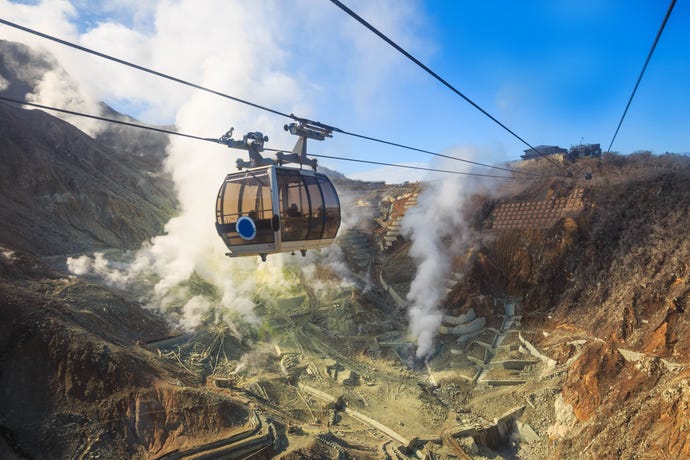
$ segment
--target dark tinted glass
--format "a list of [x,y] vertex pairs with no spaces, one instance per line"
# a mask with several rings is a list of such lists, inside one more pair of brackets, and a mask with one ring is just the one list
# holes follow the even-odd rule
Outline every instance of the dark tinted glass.
[[[219,192],[216,205],[216,220],[217,230],[228,246],[274,242],[274,234],[271,227],[272,209],[269,169],[250,171],[228,175]],[[251,240],[243,240],[236,231],[235,224],[240,216],[250,217],[255,223],[257,230],[256,237]]]

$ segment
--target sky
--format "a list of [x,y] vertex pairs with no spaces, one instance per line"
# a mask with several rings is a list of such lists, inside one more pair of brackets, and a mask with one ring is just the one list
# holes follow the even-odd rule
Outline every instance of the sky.
[[[229,1],[213,0],[115,0],[108,1],[74,0],[14,1],[0,0],[0,17],[79,44],[283,112],[320,121],[347,131],[445,154],[491,164],[514,160],[528,147],[326,0],[286,0]],[[347,5],[533,146],[599,143],[607,149],[669,4],[659,0],[535,0],[525,1],[344,0]],[[295,140],[281,129],[290,120],[157,78],[0,25],[0,39],[18,41],[50,50],[82,88],[85,108],[100,100],[147,123],[175,124],[181,132],[215,138],[234,125],[236,135],[259,130],[269,137],[268,148],[290,149]],[[612,149],[623,154],[647,149],[655,153],[690,153],[690,26],[690,4],[678,1]],[[427,155],[337,134],[330,140],[309,143],[313,153],[384,162],[464,170],[466,165],[453,161],[441,163]],[[421,172],[324,159],[320,163],[354,178],[397,181],[423,179]],[[59,86],[47,86],[34,100],[56,104],[74,102]],[[211,146],[231,164],[234,160],[222,146]],[[479,169],[483,173],[501,173],[490,169]]]

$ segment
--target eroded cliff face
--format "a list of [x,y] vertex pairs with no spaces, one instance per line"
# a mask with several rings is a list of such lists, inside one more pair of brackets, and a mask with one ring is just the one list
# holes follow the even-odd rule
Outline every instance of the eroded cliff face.
[[99,453],[108,458],[148,457],[212,441],[245,429],[249,421],[250,410],[237,400],[204,390],[202,382],[163,361],[139,344],[149,340],[164,337],[170,332],[165,320],[105,288],[54,273],[30,255],[3,246],[0,250],[0,401],[0,451],[9,458],[22,455],[34,458],[64,458],[79,452]]
[[572,408],[576,420],[571,430],[556,440],[558,454],[567,457],[588,456],[592,458],[680,458],[690,456],[690,426],[687,422],[690,345],[690,243],[686,235],[690,224],[690,163],[686,157],[671,155],[655,157],[644,153],[625,157],[612,156],[591,163],[595,171],[594,180],[586,182],[580,179],[556,179],[527,188],[519,199],[558,193],[567,194],[573,187],[585,185],[588,204],[580,214],[564,218],[548,229],[526,229],[491,233],[467,261],[467,283],[453,294],[453,303],[471,295],[495,293],[523,298],[525,327],[545,331],[532,337],[537,344],[552,341],[550,334],[564,335],[587,342],[578,352],[572,345],[560,347],[559,363],[572,360],[562,391],[563,402]]
[[[164,225],[175,213],[176,198],[171,179],[163,166],[168,140],[166,135],[101,122],[94,138],[64,121],[39,110],[26,110],[3,100],[0,106],[0,195],[0,241],[19,249],[42,255],[54,255],[111,248],[126,249],[136,248],[144,241],[162,232]],[[78,86],[51,55],[17,43],[0,40],[0,95],[17,100],[25,100],[40,90],[42,80],[49,75],[56,75],[72,91],[75,101],[81,97]],[[87,111],[126,121],[136,121],[115,111],[104,104],[99,103]]]
[[0,160],[3,166],[0,176],[0,191],[4,197],[0,204],[0,239],[13,247],[42,255],[54,255],[109,248],[135,248],[148,239],[162,232],[163,226],[174,213],[175,199],[173,188],[166,189],[166,182],[158,172],[148,170],[136,156],[115,150],[96,141],[67,123],[39,111],[29,111],[0,103]]
[[687,424],[688,411],[690,407],[690,387],[688,383],[690,372],[657,357],[646,355],[636,356],[632,360],[625,359],[614,343],[594,343],[586,347],[569,370],[563,390],[563,400],[571,405],[578,422],[574,426],[574,430],[563,444],[560,453],[572,455],[578,452],[587,452],[593,458],[686,458],[690,452],[690,433]]

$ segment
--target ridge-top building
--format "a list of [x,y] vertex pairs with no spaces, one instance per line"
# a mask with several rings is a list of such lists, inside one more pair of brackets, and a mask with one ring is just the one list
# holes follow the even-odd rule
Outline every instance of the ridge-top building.
[[524,160],[537,159],[542,158],[545,156],[554,156],[561,160],[568,154],[567,150],[558,146],[539,145],[533,148],[528,149],[524,150],[524,154],[520,156]]
[[601,149],[600,144],[579,144],[581,145],[571,146],[568,156],[569,160],[573,161],[577,161],[578,159],[591,158],[596,158],[601,157],[602,153]]

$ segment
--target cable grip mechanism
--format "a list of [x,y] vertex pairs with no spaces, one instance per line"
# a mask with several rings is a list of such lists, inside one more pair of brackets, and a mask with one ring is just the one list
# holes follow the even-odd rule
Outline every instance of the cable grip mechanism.
[[274,160],[264,158],[261,154],[264,148],[264,143],[269,141],[268,136],[264,136],[261,132],[250,132],[244,135],[242,140],[236,140],[232,138],[234,129],[232,126],[226,133],[219,138],[217,142],[236,149],[247,150],[250,158],[249,162],[241,159],[237,159],[237,167],[240,171],[244,168],[251,168],[276,164]]
[[315,171],[317,167],[317,160],[308,158],[307,155],[307,139],[312,139],[322,141],[328,137],[332,137],[333,128],[316,122],[312,122],[304,119],[300,119],[299,123],[292,123],[284,125],[284,130],[299,137],[291,153],[279,152],[275,155],[280,166],[284,163],[296,163],[309,166]]

